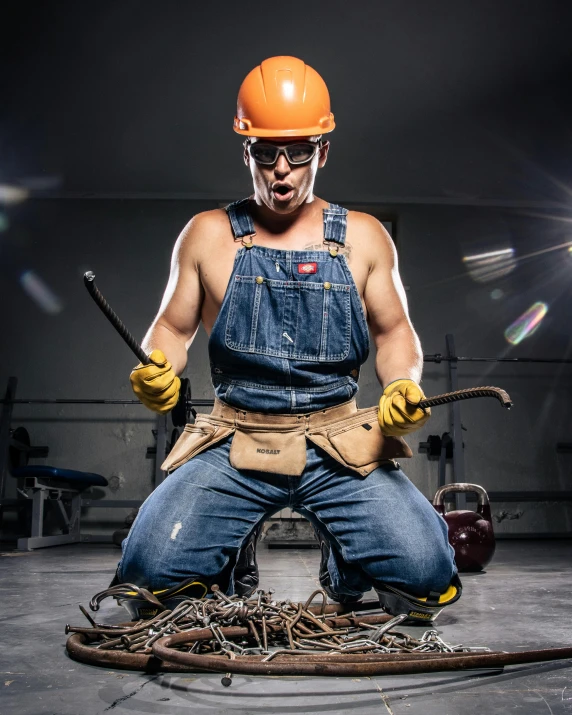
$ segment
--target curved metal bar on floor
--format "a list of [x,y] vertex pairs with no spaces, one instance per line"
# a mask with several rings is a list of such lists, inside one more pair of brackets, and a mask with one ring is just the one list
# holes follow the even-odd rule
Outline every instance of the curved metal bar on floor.
[[[192,632],[175,634],[160,639],[153,644],[153,653],[164,662],[203,671],[234,674],[307,676],[312,675],[342,677],[363,677],[396,674],[409,674],[480,669],[501,669],[508,665],[542,662],[572,658],[572,647],[517,652],[457,653],[434,654],[422,653],[358,655],[347,655],[340,653],[317,655],[284,651],[271,661],[266,660],[269,656],[238,656],[231,659],[225,656],[202,655],[174,650],[173,646],[187,645],[203,639],[210,639],[212,634],[208,628]],[[232,629],[221,629],[224,636],[232,636],[224,631]]]

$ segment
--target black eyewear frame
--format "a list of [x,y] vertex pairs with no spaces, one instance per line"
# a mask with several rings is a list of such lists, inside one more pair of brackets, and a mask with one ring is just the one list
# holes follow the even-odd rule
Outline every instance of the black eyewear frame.
[[270,166],[275,164],[281,154],[285,155],[288,162],[292,165],[301,165],[307,163],[312,160],[323,144],[322,140],[315,142],[298,142],[282,146],[261,141],[252,143],[247,139],[244,144],[250,155],[257,163],[264,165]]

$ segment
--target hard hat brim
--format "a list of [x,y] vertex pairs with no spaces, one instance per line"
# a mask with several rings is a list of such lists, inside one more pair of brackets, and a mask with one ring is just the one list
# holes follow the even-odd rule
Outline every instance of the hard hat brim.
[[[328,118],[324,118],[319,125],[303,128],[286,129],[266,128],[259,128],[247,125],[251,124],[235,116],[233,128],[236,133],[244,136],[267,137],[297,137],[321,135],[333,131],[335,124],[333,113]],[[245,124],[246,128],[240,126]]]

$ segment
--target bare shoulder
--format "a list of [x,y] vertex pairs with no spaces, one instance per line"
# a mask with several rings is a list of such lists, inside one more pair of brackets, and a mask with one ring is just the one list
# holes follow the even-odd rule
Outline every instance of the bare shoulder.
[[183,229],[179,237],[183,241],[191,243],[195,243],[206,236],[217,236],[225,231],[228,232],[229,223],[227,214],[225,210],[221,208],[201,212],[193,216]]
[[218,243],[228,237],[229,223],[225,209],[215,209],[198,213],[191,218],[180,233],[175,245],[175,252],[178,256],[179,260],[199,262],[205,251],[209,251],[216,247]]
[[392,265],[396,257],[395,246],[391,237],[380,221],[370,214],[356,211],[348,211],[348,223],[347,238],[352,247],[368,260],[371,268],[381,263]]

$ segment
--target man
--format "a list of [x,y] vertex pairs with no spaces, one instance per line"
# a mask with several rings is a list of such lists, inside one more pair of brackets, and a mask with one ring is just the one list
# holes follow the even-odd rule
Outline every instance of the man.
[[[288,506],[310,519],[322,542],[321,583],[333,599],[349,603],[374,586],[386,610],[426,621],[461,594],[445,523],[391,458],[412,455],[401,437],[425,424],[430,412],[420,408],[422,357],[419,341],[409,319],[392,240],[375,218],[330,204],[313,194],[317,171],[326,165],[330,144],[322,136],[335,128],[326,84],[313,69],[294,57],[273,57],[249,73],[240,89],[234,131],[244,136],[244,161],[252,173],[254,192],[250,198],[193,217],[176,241],[168,284],[159,312],[142,343],[153,363],[135,367],[130,378],[135,392],[150,409],[166,413],[176,404],[188,350],[201,320],[209,336],[209,353],[216,400],[213,413],[188,426],[163,466],[173,472],[145,502],[124,544],[117,579],[170,595],[191,586],[205,593],[214,582],[233,593],[237,559],[266,518]],[[376,352],[376,370],[383,392],[378,408],[357,411],[354,399],[360,368],[368,354],[370,329]]]

